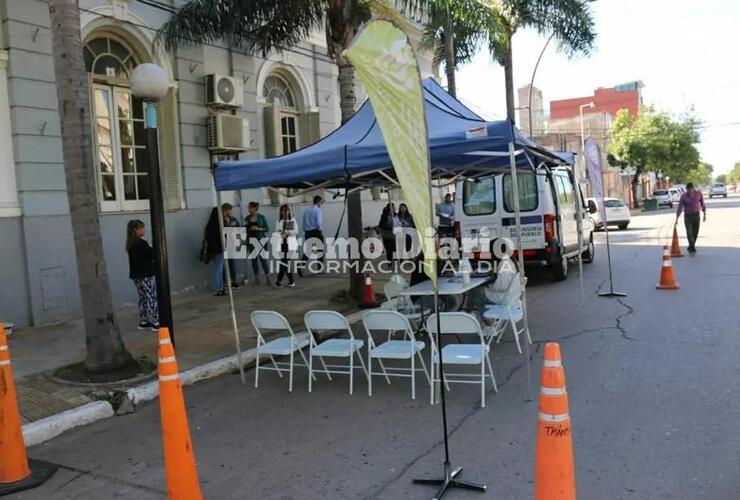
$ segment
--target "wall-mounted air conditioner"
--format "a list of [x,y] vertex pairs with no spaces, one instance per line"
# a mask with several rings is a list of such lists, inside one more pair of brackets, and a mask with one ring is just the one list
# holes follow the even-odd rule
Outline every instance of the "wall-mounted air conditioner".
[[211,152],[218,153],[240,152],[245,151],[250,149],[250,132],[248,120],[234,115],[224,113],[212,114],[208,119],[208,148]]
[[206,75],[206,104],[209,106],[235,108],[242,107],[244,102],[244,95],[243,82],[239,79],[227,76],[215,74]]

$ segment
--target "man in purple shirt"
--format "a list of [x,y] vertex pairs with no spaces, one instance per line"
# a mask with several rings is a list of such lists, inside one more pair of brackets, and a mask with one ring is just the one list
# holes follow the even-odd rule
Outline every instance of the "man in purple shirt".
[[682,212],[684,213],[684,221],[689,244],[688,249],[689,254],[693,256],[696,252],[695,246],[699,231],[700,223],[700,212],[703,212],[703,219],[706,223],[706,208],[701,191],[694,188],[693,183],[689,182],[686,187],[686,191],[682,196],[678,204],[676,216],[676,225]]

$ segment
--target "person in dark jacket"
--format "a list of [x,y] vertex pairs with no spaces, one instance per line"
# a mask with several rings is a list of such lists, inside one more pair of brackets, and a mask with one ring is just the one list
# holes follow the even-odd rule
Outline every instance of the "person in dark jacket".
[[138,295],[139,329],[149,328],[156,331],[159,327],[158,301],[155,275],[154,254],[153,249],[144,238],[145,226],[141,220],[130,220],[127,225],[126,236],[126,249],[129,260],[129,276],[134,282]]
[[395,235],[394,232],[394,219],[395,215],[394,211],[394,207],[392,203],[388,203],[383,209],[378,225],[378,229],[381,236],[387,261],[393,261],[396,249]]
[[223,240],[219,220],[219,209],[215,206],[212,210],[204,232],[204,238],[207,255],[213,266],[213,273],[216,296],[222,296],[226,295],[224,288],[224,255]]

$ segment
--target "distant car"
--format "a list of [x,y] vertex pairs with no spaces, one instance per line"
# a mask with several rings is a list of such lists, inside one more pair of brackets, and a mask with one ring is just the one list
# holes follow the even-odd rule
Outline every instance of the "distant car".
[[673,200],[668,190],[666,189],[659,189],[653,191],[653,198],[657,200],[659,207],[664,206],[673,207]]
[[681,197],[682,193],[678,188],[670,188],[669,187],[668,192],[671,198],[672,202],[677,203],[679,202]]
[[725,184],[719,183],[715,183],[710,187],[709,192],[709,198],[712,198],[716,196],[720,196],[726,198],[727,196],[727,188]]
[[[607,226],[616,226],[621,230],[626,229],[629,225],[631,218],[630,210],[622,200],[614,198],[605,198],[604,203],[607,221]],[[587,198],[587,205],[596,228],[603,229],[603,223],[599,212],[597,208],[597,203],[595,198]]]

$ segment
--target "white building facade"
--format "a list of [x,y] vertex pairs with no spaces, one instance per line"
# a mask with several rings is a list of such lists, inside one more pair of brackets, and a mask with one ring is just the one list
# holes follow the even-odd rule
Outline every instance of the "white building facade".
[[[227,112],[249,123],[249,151],[238,154],[241,159],[283,155],[312,143],[334,130],[340,123],[337,69],[327,55],[323,33],[317,33],[296,48],[262,58],[213,44],[192,46],[169,53],[153,44],[156,31],[181,1],[80,0],[85,63],[90,85],[91,129],[94,151],[100,220],[113,299],[116,307],[135,303],[136,292],[128,277],[128,259],[124,250],[125,226],[130,218],[149,222],[142,102],[131,95],[128,78],[135,65],[150,61],[163,67],[171,79],[170,93],[158,104],[161,166],[165,201],[171,286],[175,294],[209,286],[210,272],[198,259],[204,226],[214,203],[207,122],[216,110],[206,104],[206,75],[223,75],[237,83],[243,103]],[[69,218],[47,1],[41,0],[0,0],[0,235],[0,321],[11,321],[18,327],[64,320],[81,314],[73,240]],[[285,198],[265,188],[224,194],[224,200],[236,205],[235,216],[242,219],[249,201],[259,201],[269,222],[275,219],[277,202]],[[334,232],[340,224],[343,198],[327,199],[325,214],[327,232]],[[368,192],[365,196],[364,215],[366,225],[376,224],[383,203]],[[419,58],[424,77],[432,73],[431,56]],[[289,197],[299,218],[307,200]],[[358,88],[358,99],[365,94]]]

